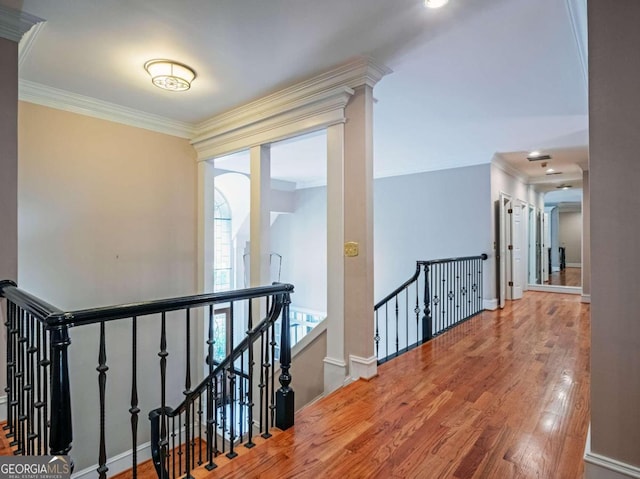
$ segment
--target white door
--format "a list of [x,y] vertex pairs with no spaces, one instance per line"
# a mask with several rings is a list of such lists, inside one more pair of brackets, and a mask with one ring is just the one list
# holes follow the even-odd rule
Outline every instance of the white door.
[[551,235],[549,225],[549,214],[545,212],[542,216],[542,232],[543,230],[541,246],[542,270],[542,282],[549,282],[549,273],[548,269],[549,261],[549,255],[548,246],[550,242]]
[[511,215],[511,244],[509,248],[511,255],[512,274],[509,284],[511,288],[511,299],[521,299],[523,296],[524,261],[523,246],[524,241],[523,222],[523,213],[524,204],[518,200],[513,206]]
[[529,204],[529,216],[528,247],[528,284],[535,284],[536,282],[537,273],[536,254],[538,247],[536,239],[536,215],[535,206]]
[[499,292],[499,307],[504,308],[506,299],[511,299],[512,288],[507,287],[511,274],[511,256],[508,252],[508,246],[511,240],[511,223],[509,211],[511,208],[511,197],[503,193],[500,193],[498,212],[498,250],[499,260],[498,264]]

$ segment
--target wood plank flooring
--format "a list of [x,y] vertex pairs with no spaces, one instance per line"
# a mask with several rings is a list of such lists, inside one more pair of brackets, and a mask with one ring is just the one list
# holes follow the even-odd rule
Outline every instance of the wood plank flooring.
[[582,273],[582,269],[578,267],[568,267],[561,271],[553,273],[549,275],[549,281],[544,284],[554,285],[569,286],[580,287],[582,282],[581,273]]
[[[358,381],[307,407],[297,415],[295,427],[279,434],[231,461],[223,459],[215,471],[199,470],[193,474],[197,479],[234,478],[329,478],[352,479],[364,478],[549,479],[577,479],[583,476],[583,454],[589,418],[589,374],[590,328],[589,305],[579,303],[578,296],[548,293],[528,292],[522,300],[508,303],[503,311],[482,313],[425,345],[379,367],[379,376],[369,381]],[[155,478],[154,472],[139,470],[138,478]]]
[[581,304],[576,296],[530,292],[522,300],[511,302],[501,312],[486,312],[425,345],[381,366],[378,377],[368,382],[359,381],[302,410],[296,418],[296,426],[256,449],[205,476],[209,478],[418,478],[499,479],[522,478],[577,479],[583,476],[583,454],[589,418],[589,370],[590,334],[589,305]]

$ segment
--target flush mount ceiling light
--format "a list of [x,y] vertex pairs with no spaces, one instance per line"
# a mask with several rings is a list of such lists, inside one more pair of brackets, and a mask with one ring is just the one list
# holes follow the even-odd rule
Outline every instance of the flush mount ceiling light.
[[183,64],[168,60],[157,60],[151,60],[145,63],[144,67],[151,77],[154,85],[162,89],[172,91],[185,91],[189,89],[193,80],[195,79],[196,73],[189,67]]
[[550,155],[541,153],[541,152],[536,150],[531,152],[527,155],[527,159],[530,161],[535,161],[548,160],[552,159]]
[[424,3],[426,7],[434,9],[439,8],[447,4],[449,0],[424,0]]
[[562,184],[558,186],[555,187],[558,189],[567,190],[571,188],[573,186],[566,184]]

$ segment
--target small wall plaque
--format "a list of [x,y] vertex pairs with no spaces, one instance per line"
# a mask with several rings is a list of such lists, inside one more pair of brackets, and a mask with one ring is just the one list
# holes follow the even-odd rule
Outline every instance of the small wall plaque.
[[358,256],[359,252],[359,244],[356,242],[346,242],[344,246],[344,250],[346,258],[347,257],[354,257]]

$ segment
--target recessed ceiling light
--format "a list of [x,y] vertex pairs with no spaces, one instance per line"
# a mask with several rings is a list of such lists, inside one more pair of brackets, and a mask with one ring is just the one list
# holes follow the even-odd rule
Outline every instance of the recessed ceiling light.
[[541,155],[541,152],[537,150],[533,150],[535,151],[530,152],[528,156],[533,158],[537,157]]
[[145,63],[144,67],[151,77],[154,85],[162,89],[173,91],[184,91],[189,89],[193,80],[195,79],[196,75],[195,71],[183,64],[168,60],[157,60],[151,60]]
[[439,8],[447,4],[449,0],[424,0],[424,3],[426,7],[434,9]]
[[553,173],[555,170],[552,168],[548,168],[546,171],[546,173]]

